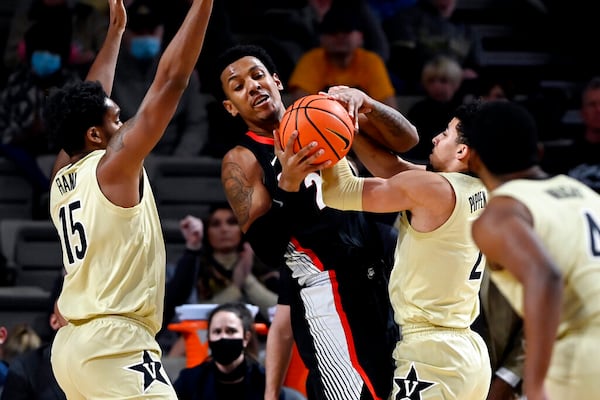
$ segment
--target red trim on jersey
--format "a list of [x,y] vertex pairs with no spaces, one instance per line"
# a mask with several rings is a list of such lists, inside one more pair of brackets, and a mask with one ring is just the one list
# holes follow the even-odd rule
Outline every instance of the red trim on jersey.
[[381,400],[381,398],[377,396],[373,385],[369,378],[358,361],[354,340],[347,318],[342,306],[339,294],[338,283],[334,269],[328,271],[333,292],[334,303],[346,337],[346,341],[349,347],[349,356],[354,367],[358,372],[372,395],[374,399]]
[[296,238],[292,237],[290,240],[297,250],[306,254],[307,254],[316,267],[321,271],[325,270],[322,263],[317,256],[312,250],[305,248],[300,244]]
[[249,131],[245,134],[248,136],[258,143],[274,146],[274,140],[271,136],[271,138],[259,135],[254,132],[250,131]]

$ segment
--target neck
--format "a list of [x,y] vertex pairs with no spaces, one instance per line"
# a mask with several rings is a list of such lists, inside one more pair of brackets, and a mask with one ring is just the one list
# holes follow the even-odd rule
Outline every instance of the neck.
[[339,68],[347,68],[350,64],[353,58],[353,53],[328,53],[327,57],[331,62],[334,65]]
[[489,174],[486,185],[490,191],[505,183],[512,180],[521,179],[528,179],[532,180],[543,179],[550,177],[546,172],[542,170],[540,166],[536,165],[523,170],[505,174]]
[[213,255],[214,259],[222,265],[227,269],[231,269],[233,266],[237,261],[239,257],[236,251],[231,251],[229,252],[214,252]]

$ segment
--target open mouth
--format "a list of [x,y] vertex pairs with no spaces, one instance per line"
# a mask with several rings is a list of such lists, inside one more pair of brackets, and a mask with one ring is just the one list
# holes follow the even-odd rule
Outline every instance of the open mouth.
[[269,97],[268,95],[264,95],[259,97],[255,100],[253,105],[255,106],[259,106],[263,104],[268,101]]

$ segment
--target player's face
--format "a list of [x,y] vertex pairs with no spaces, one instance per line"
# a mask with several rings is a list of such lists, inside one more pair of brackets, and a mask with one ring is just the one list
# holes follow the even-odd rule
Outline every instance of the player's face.
[[109,98],[105,98],[105,103],[107,107],[102,128],[103,133],[106,135],[107,142],[115,135],[118,130],[123,124],[120,119],[120,109],[116,103]]
[[432,152],[429,157],[431,165],[435,171],[448,171],[448,168],[457,157],[464,145],[457,142],[458,137],[457,126],[460,120],[453,118],[448,125],[446,129],[432,139],[433,147]]
[[209,341],[216,341],[223,338],[234,339],[244,339],[244,334],[243,325],[241,320],[235,313],[223,310],[216,313],[211,320],[210,324],[209,337]]
[[219,252],[229,252],[234,250],[239,246],[241,239],[241,231],[236,218],[232,211],[228,209],[218,209],[209,217],[207,232],[209,242],[214,251]]
[[280,93],[283,88],[282,84],[276,74],[271,75],[261,61],[255,57],[247,56],[239,59],[226,67],[221,76],[221,83],[227,99],[223,103],[227,111],[233,116],[240,115],[252,130],[265,130],[272,131],[273,125],[278,123],[285,110]]

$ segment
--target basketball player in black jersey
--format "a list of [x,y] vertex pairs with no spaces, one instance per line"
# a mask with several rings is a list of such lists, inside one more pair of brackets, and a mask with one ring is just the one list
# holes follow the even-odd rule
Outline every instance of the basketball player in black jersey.
[[[312,161],[320,154],[320,148],[307,146],[281,166],[275,157],[273,135],[285,110],[280,93],[283,87],[270,57],[259,47],[243,45],[228,49],[216,62],[216,73],[222,83],[215,94],[232,116],[241,116],[249,130],[239,144],[225,155],[222,165],[222,181],[229,201],[257,256],[267,263],[281,267],[281,282],[279,304],[269,332],[266,355],[267,383],[265,399],[277,398],[290,358],[294,339],[302,359],[309,371],[306,388],[308,399],[386,399],[391,389],[393,366],[391,353],[399,332],[393,321],[387,293],[387,279],[393,250],[386,251],[386,245],[393,246],[390,227],[379,223],[375,216],[356,212],[341,212],[325,207],[321,198],[320,170],[330,164],[313,165]],[[365,154],[366,142],[376,140],[380,154],[406,151],[418,141],[416,130],[399,112],[353,88],[337,88],[337,97],[345,105],[360,128],[353,145],[354,152],[373,175],[388,176],[392,173],[375,164],[375,153]]]

